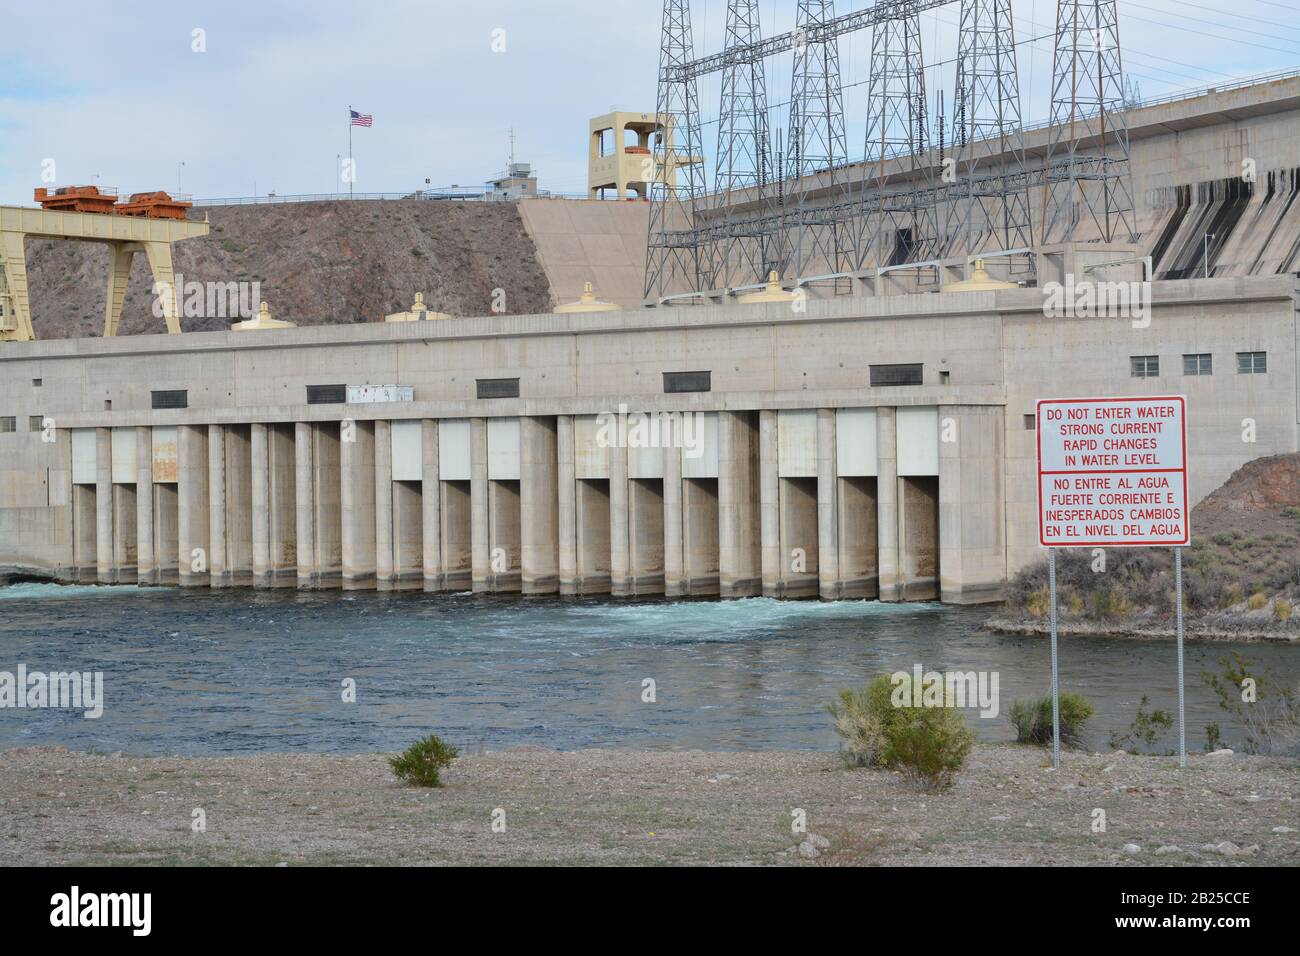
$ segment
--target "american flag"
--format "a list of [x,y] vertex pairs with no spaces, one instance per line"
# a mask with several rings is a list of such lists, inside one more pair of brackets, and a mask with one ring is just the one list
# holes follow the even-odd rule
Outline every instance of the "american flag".
[[354,110],[350,110],[351,122],[351,126],[371,127],[373,122],[373,116],[369,114],[361,114]]

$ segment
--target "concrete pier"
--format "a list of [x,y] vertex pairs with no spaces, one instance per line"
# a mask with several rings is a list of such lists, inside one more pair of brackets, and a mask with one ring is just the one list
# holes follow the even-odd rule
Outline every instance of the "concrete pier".
[[152,469],[153,453],[152,429],[146,426],[139,426],[134,429],[135,436],[136,548],[137,583],[141,585],[152,585],[158,583],[155,543],[154,490]]
[[112,464],[111,431],[106,428],[97,428],[95,433],[95,558],[96,580],[102,584],[116,583],[114,560],[114,500],[111,468]]
[[291,423],[275,423],[266,426],[266,496],[270,513],[266,521],[267,545],[266,587],[295,587],[297,580],[296,437],[295,426]]
[[207,426],[197,425],[179,425],[177,431],[178,583],[183,587],[205,586],[209,585],[209,530],[210,512],[208,454],[209,439]]
[[559,526],[558,422],[553,418],[526,416],[520,419],[519,444],[520,470],[520,538],[521,586],[523,594],[549,594],[559,592]]
[[670,597],[679,597],[688,594],[690,590],[686,566],[683,502],[682,449],[677,445],[670,444],[662,449],[663,504],[663,569],[665,594]]
[[[729,598],[753,596],[761,593],[761,531],[759,423],[757,413],[750,411],[719,411],[716,416],[716,491],[719,590],[722,597]],[[705,508],[700,518],[711,514],[715,503],[707,501],[707,486],[698,486],[693,497]],[[705,456],[707,462],[709,439],[705,434]],[[690,477],[707,478],[707,474],[694,474]],[[688,520],[693,514],[687,510]]]
[[267,425],[255,422],[251,427],[250,440],[252,535],[252,563],[253,583],[255,587],[264,588],[270,586],[271,544],[271,513],[269,467],[269,442]]
[[339,455],[340,551],[341,585],[344,590],[370,589],[376,586],[376,490],[378,477],[375,471],[376,423],[371,421],[356,421],[344,419],[340,430]]
[[442,494],[439,473],[439,447],[438,424],[435,420],[425,419],[420,421],[421,439],[421,540],[423,589],[427,591],[440,591],[444,585],[444,569],[442,553]]

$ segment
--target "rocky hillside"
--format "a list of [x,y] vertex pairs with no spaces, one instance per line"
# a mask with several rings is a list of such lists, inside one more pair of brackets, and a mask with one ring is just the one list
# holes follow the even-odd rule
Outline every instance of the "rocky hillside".
[[[1247,463],[1191,511],[1192,545],[1184,551],[1184,596],[1189,633],[1206,637],[1300,640],[1300,454],[1263,457]],[[1104,567],[1098,570],[1093,552],[1085,548],[1058,551],[1058,605],[1065,631],[1159,635],[1172,628],[1175,606],[1172,549],[1165,548],[1107,549]],[[1022,571],[1010,585],[1005,617],[989,622],[996,630],[1043,631],[1049,609],[1046,559]]]
[[[430,308],[458,315],[484,315],[492,313],[493,289],[503,289],[505,314],[544,312],[552,307],[551,295],[534,246],[513,203],[469,203],[411,200],[264,204],[208,208],[211,235],[174,246],[175,266],[186,282],[260,282],[260,292],[275,316],[305,325],[369,322],[408,308],[415,292],[423,292]],[[39,339],[102,335],[109,255],[107,247],[94,244],[31,240],[27,249],[33,323]],[[154,318],[150,293],[152,279],[144,255],[137,255],[119,334],[166,331],[161,319]],[[182,318],[186,331],[225,329],[230,321],[214,316]]]

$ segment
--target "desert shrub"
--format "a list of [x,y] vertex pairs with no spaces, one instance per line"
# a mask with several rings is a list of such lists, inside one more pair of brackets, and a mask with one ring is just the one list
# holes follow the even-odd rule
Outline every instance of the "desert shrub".
[[841,689],[838,701],[827,705],[826,710],[831,715],[837,732],[842,739],[841,753],[847,765],[855,767],[878,766],[885,744],[884,729],[890,708],[891,680],[883,675],[859,690]]
[[1031,617],[1040,618],[1050,614],[1050,592],[1048,588],[1040,588],[1030,594],[1027,603],[1027,610]]
[[1300,586],[1300,560],[1293,559],[1289,560],[1284,559],[1278,561],[1268,580],[1268,585],[1275,590],[1284,590],[1294,586]]
[[1263,593],[1258,591],[1250,595],[1247,605],[1250,610],[1261,610],[1268,602],[1268,597]]
[[940,707],[912,707],[898,708],[898,719],[889,725],[882,762],[885,766],[904,769],[934,788],[950,787],[974,744],[975,737],[960,710],[950,706]]
[[1234,582],[1227,585],[1223,591],[1219,600],[1219,609],[1225,609],[1239,603],[1244,599],[1244,589],[1240,583]]
[[1222,744],[1222,738],[1220,725],[1216,722],[1206,723],[1205,731],[1206,735],[1205,752],[1212,752],[1221,748]]
[[1132,606],[1120,585],[1113,584],[1109,587],[1105,587],[1093,592],[1092,597],[1092,612],[1097,619],[1106,620],[1122,616],[1132,611]]
[[935,789],[950,786],[974,744],[976,737],[950,698],[943,707],[895,706],[893,683],[889,675],[881,675],[860,691],[840,691],[839,700],[827,707],[844,742],[845,760],[854,766],[873,765],[905,771]]
[[390,765],[397,777],[411,784],[426,787],[441,787],[440,770],[447,768],[460,753],[457,748],[444,742],[437,735],[430,735],[412,744],[402,755],[389,758]]
[[1274,618],[1280,622],[1286,622],[1291,618],[1293,610],[1291,602],[1285,598],[1278,597],[1274,603]]
[[[1167,549],[1107,549],[1102,565],[1092,551],[1064,550],[1057,553],[1058,604],[1076,615],[1087,613],[1092,616],[1105,617],[1119,616],[1143,608],[1163,609],[1169,605],[1166,595],[1173,585],[1172,559]],[[1047,604],[1038,594],[1046,591],[1048,580],[1047,566],[1044,560],[1021,570],[1008,588],[1007,601],[1009,606],[1035,616],[1036,607]]]
[[1113,748],[1135,751],[1144,745],[1149,749],[1154,748],[1173,724],[1173,718],[1170,713],[1161,709],[1148,710],[1150,702],[1145,694],[1141,699],[1137,713],[1127,733],[1122,735],[1112,731],[1110,743]]
[[1232,582],[1230,575],[1216,562],[1204,565],[1185,569],[1184,578],[1184,595],[1189,607],[1201,611],[1219,610],[1224,606],[1224,594]]
[[1259,669],[1238,652],[1220,659],[1218,672],[1203,671],[1202,678],[1214,692],[1221,708],[1245,728],[1246,734],[1242,749],[1249,754],[1294,754],[1300,751],[1300,688],[1291,689],[1275,679],[1271,672]]
[[[1017,734],[1017,742],[1042,746],[1051,746],[1053,739],[1052,700],[1050,694],[1035,701],[1015,701],[1008,710],[1008,717]],[[1080,694],[1069,692],[1060,695],[1061,741],[1064,746],[1078,748],[1083,747],[1082,736],[1084,726],[1095,712],[1093,705]]]
[[1281,511],[1282,516],[1290,518],[1300,518],[1300,507],[1287,507]]

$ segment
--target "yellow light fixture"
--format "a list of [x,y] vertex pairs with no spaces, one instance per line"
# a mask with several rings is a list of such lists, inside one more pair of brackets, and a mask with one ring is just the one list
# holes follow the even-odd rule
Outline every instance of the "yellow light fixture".
[[241,331],[295,327],[295,323],[285,320],[274,319],[271,315],[267,301],[260,301],[258,315],[254,318],[234,323],[231,331]]
[[619,306],[615,304],[597,300],[592,283],[586,281],[583,292],[578,301],[559,305],[554,309],[555,313],[565,314],[570,313],[584,313],[614,311],[619,310]]
[[447,313],[430,311],[424,301],[423,293],[416,292],[412,308],[408,311],[389,314],[384,317],[384,322],[399,322],[450,319],[454,317]]
[[976,259],[970,277],[966,279],[946,284],[941,288],[941,292],[960,292],[991,291],[1018,288],[1017,284],[994,279],[990,276],[985,267],[983,259]]
[[794,292],[784,290],[781,285],[779,274],[775,271],[770,271],[765,288],[760,291],[746,293],[738,296],[736,302],[743,304],[785,302],[792,302],[796,297]]

